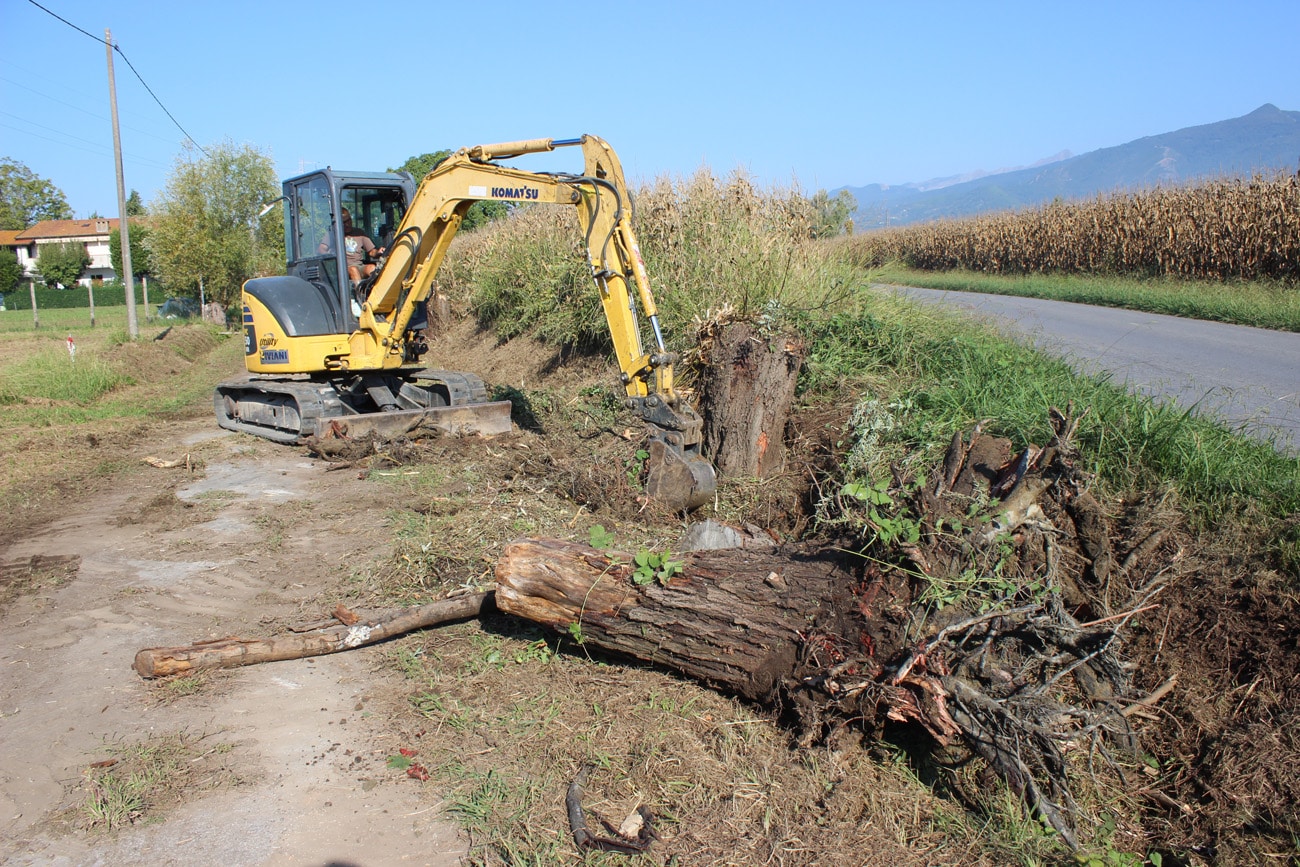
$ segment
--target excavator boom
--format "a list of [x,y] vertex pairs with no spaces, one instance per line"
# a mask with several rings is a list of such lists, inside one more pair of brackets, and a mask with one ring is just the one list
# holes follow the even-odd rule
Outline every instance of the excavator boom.
[[[287,276],[249,280],[243,291],[248,378],[219,385],[215,399],[219,424],[285,441],[329,428],[392,425],[396,412],[465,430],[500,431],[504,405],[487,403],[481,380],[471,374],[422,370],[415,365],[427,348],[423,339],[425,306],[446,253],[469,208],[477,201],[567,205],[576,209],[592,275],[611,335],[629,408],[642,417],[648,431],[647,493],[674,508],[693,509],[712,497],[716,487],[714,468],[701,454],[701,419],[675,391],[672,366],[678,358],[666,348],[653,295],[632,226],[631,201],[617,155],[602,139],[588,135],[573,139],[534,139],[464,148],[446,159],[416,186],[408,175],[318,172],[285,181]],[[579,146],[585,160],[581,174],[530,172],[502,165],[495,160]],[[357,250],[371,251],[378,260],[371,270]],[[386,423],[363,418],[388,415]]]

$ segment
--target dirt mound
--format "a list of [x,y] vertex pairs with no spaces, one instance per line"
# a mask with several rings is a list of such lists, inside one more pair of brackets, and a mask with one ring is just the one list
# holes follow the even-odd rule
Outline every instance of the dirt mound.
[[1159,616],[1142,620],[1131,638],[1129,652],[1137,662],[1137,681],[1153,688],[1159,671],[1178,676],[1178,686],[1157,717],[1143,726],[1146,749],[1160,762],[1157,783],[1176,803],[1154,796],[1147,805],[1148,819],[1171,849],[1196,851],[1215,863],[1260,863],[1269,858],[1295,857],[1294,840],[1300,839],[1300,604],[1295,592],[1296,576],[1279,575],[1259,552],[1244,554],[1230,539],[1200,538],[1174,532],[1163,534],[1160,546],[1172,566],[1171,591],[1164,595]]

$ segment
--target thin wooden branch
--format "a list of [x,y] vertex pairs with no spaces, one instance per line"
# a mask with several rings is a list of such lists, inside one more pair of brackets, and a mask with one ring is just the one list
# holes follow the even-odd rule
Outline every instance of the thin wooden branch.
[[260,639],[229,638],[177,647],[159,647],[142,649],[136,655],[133,667],[141,677],[150,678],[206,669],[225,668],[328,654],[351,649],[429,626],[478,616],[493,595],[490,591],[441,600],[418,607],[391,611],[366,621],[340,625],[315,632]]

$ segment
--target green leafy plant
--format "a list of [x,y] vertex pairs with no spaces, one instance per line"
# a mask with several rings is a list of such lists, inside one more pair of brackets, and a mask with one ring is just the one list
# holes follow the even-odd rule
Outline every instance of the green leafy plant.
[[614,534],[606,529],[603,525],[597,524],[591,527],[589,531],[589,542],[590,546],[596,549],[601,550],[609,548],[613,544],[614,538]]
[[531,661],[548,663],[554,660],[556,653],[554,649],[549,646],[544,638],[540,638],[528,643],[519,651],[513,657],[515,663],[520,664]]
[[903,514],[888,514],[881,509],[895,506],[895,502],[888,492],[889,483],[885,480],[870,485],[858,482],[847,483],[841,488],[840,495],[849,497],[866,505],[868,521],[882,543],[888,545],[897,542],[906,545],[916,544],[920,537],[920,525],[915,519]]
[[583,645],[585,639],[582,630],[580,622],[575,621],[568,626],[567,631],[574,641],[580,645]]
[[672,577],[682,571],[684,562],[671,559],[671,552],[666,550],[659,553],[652,552],[646,549],[641,549],[633,556],[634,570],[632,577],[635,584],[643,586],[656,581],[662,585],[668,584]]
[[646,463],[649,457],[649,452],[644,449],[638,449],[632,456],[624,460],[624,465],[627,479],[630,486],[637,489],[641,489],[641,484],[640,479]]

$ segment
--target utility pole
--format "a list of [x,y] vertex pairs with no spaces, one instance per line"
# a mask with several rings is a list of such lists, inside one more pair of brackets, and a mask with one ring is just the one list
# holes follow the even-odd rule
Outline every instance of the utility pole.
[[124,272],[125,297],[127,308],[128,333],[132,340],[138,339],[139,334],[135,304],[133,270],[130,251],[129,230],[129,220],[126,207],[126,197],[122,159],[113,62],[113,46],[110,30],[106,28],[105,35],[108,75],[119,211],[119,224],[121,248],[121,259]]

